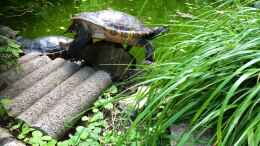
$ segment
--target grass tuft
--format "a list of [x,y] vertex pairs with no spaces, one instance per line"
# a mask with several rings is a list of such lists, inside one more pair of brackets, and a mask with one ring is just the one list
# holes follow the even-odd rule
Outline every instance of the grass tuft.
[[[180,32],[175,32],[183,35],[156,51],[157,62],[153,65],[144,67],[146,74],[138,79],[143,84],[149,85],[151,89],[144,97],[149,97],[146,108],[138,115],[129,131],[135,130],[141,133],[140,140],[145,145],[158,145],[168,135],[167,130],[173,124],[181,122],[188,122],[190,127],[179,141],[178,146],[184,146],[196,131],[206,131],[211,128],[214,132],[210,137],[209,145],[229,146],[240,145],[250,145],[254,146],[260,144],[259,130],[260,124],[259,112],[260,108],[260,86],[259,82],[260,74],[260,14],[259,10],[248,7],[238,7],[230,9],[207,7],[208,10],[195,18],[198,18],[187,22],[179,22],[178,27],[184,26]],[[191,29],[185,30],[186,25]]]

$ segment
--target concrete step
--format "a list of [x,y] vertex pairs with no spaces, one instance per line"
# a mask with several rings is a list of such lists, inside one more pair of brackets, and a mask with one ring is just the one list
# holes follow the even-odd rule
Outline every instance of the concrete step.
[[71,123],[75,117],[85,109],[88,109],[91,105],[97,98],[98,96],[111,82],[110,76],[105,72],[101,71],[97,72],[75,88],[73,92],[70,93],[57,102],[55,106],[50,110],[42,115],[40,117],[37,121],[33,122],[32,126],[35,128],[43,130],[44,132],[53,137],[58,138],[63,136],[67,129],[63,126],[67,123]]
[[19,62],[19,63],[18,67],[13,68],[10,70],[0,74],[0,90],[4,89],[5,88],[9,85],[20,79],[21,79],[25,76],[39,68],[45,65],[51,61],[47,56],[40,57],[38,56],[34,56],[32,59],[32,55],[27,56],[26,54],[26,57],[21,58],[21,59]]
[[68,92],[72,92],[75,88],[76,86],[80,84],[85,80],[91,75],[93,74],[94,70],[88,67],[84,67],[65,81],[59,85],[54,89],[46,95],[37,101],[37,102],[27,109],[17,117],[18,119],[22,120],[31,125],[36,120],[41,116],[41,114],[45,113],[56,104],[58,100],[62,99]]
[[69,77],[79,69],[79,65],[69,62],[65,62],[60,68],[48,75],[44,78],[41,80],[37,82],[32,86],[28,88],[18,95],[13,99],[11,104],[5,107],[7,108],[8,114],[14,117],[16,116],[25,110],[50,91]]
[[[40,68],[27,75],[23,78],[19,80],[12,84],[2,91],[0,92],[0,96],[3,96],[13,98],[26,89],[32,86],[38,81],[42,79],[65,63],[65,60],[61,59],[54,59],[56,60],[52,61],[49,63],[40,67]],[[47,56],[42,56],[45,57]]]
[[40,56],[42,54],[38,53],[34,52],[36,53],[31,53],[27,55],[21,57],[18,61],[19,64],[22,64],[32,60]]
[[[2,91],[0,87],[0,96],[10,97],[11,103],[5,106],[10,116],[24,121],[28,124],[46,133],[55,138],[59,138],[65,134],[67,129],[64,124],[69,120],[74,118],[85,110],[85,109],[90,107],[104,89],[108,87],[111,82],[111,78],[109,74],[103,71],[97,71],[89,67],[80,67],[80,65],[58,58],[59,59],[52,60],[46,56],[38,56],[38,54],[32,54],[29,56],[27,55],[18,60],[22,67],[22,71],[17,72],[13,74],[10,80],[8,80],[8,86]],[[7,76],[7,72],[0,75]],[[15,72],[12,69],[9,73]]]

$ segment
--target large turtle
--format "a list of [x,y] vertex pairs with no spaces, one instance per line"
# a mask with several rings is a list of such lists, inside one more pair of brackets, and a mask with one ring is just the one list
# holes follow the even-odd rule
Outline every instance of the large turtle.
[[165,27],[159,27],[151,28],[145,27],[143,23],[133,16],[129,15],[125,13],[113,10],[100,10],[102,11],[90,12],[85,12],[77,14],[72,18],[72,23],[67,31],[76,33],[74,41],[70,45],[69,52],[73,52],[76,49],[80,49],[92,42],[92,39],[102,39],[111,42],[123,44],[127,44],[129,47],[134,46],[143,46],[146,50],[146,57],[147,61],[152,62],[153,60],[153,47],[150,41],[161,34],[169,30]]

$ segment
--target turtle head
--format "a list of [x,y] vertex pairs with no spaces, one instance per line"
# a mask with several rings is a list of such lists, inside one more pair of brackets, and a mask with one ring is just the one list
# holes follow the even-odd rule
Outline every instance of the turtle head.
[[73,22],[65,32],[66,33],[70,33],[75,32],[73,30],[75,29],[72,29],[76,26],[75,25]]
[[150,34],[149,34],[147,38],[150,40],[151,40],[164,34],[168,32],[169,32],[169,27],[167,26],[159,26],[161,27],[156,27],[154,28],[152,33]]
[[170,28],[169,30],[169,26],[161,26],[159,27],[155,27],[154,31],[156,32],[154,33],[160,34],[158,35],[164,34],[168,32],[169,32]]
[[18,31],[14,31],[14,30],[6,26],[0,25],[0,35],[6,36],[7,37],[11,39],[16,39],[17,36],[19,32]]
[[80,24],[74,21],[73,23],[72,21],[72,23],[66,31],[65,33],[77,33],[80,28]]

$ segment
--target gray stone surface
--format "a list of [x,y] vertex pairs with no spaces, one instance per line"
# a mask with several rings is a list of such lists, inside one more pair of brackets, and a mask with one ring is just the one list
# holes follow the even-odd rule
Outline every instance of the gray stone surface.
[[[111,82],[111,78],[109,74],[103,71],[95,71],[91,68],[87,67],[82,68],[77,64],[61,59],[50,60],[47,56],[38,56],[38,54],[29,54],[18,60],[22,67],[22,71],[13,74],[13,76],[9,82],[8,87],[3,90],[0,89],[0,96],[5,96],[12,97],[11,104],[4,106],[7,108],[9,115],[13,116],[26,122],[36,128],[38,128],[53,137],[58,138],[64,135],[67,129],[65,128],[66,124],[72,120],[86,109],[90,107],[92,103],[96,100],[98,96]],[[4,142],[9,145],[3,145],[5,146],[20,145],[15,141],[11,138],[5,138]],[[4,73],[8,78],[8,73]],[[1,77],[0,82],[4,82]],[[2,133],[0,130],[0,138]],[[41,64],[42,61],[46,63]],[[4,77],[2,73],[2,77]]]
[[0,127],[0,139],[9,137],[13,137],[9,132],[8,130]]
[[260,1],[256,1],[255,3],[254,1],[253,7],[256,8],[260,9]]
[[17,118],[26,122],[26,123],[31,125],[33,121],[37,120],[40,116],[42,114],[47,112],[50,108],[54,106],[57,101],[61,99],[69,92],[73,91],[75,87],[81,83],[85,80],[92,74],[94,73],[94,70],[88,67],[84,67],[61,84],[59,85],[49,93],[40,99],[34,104],[29,108],[18,116]]
[[34,52],[36,53],[32,53],[22,56],[18,61],[19,64],[22,64],[34,59],[37,57],[38,57],[42,54],[38,53]]
[[8,130],[0,127],[0,146],[24,146],[26,145],[21,142],[17,140],[10,134]]
[[35,128],[41,129],[42,130],[51,136],[55,138],[58,138],[63,135],[66,131],[66,130],[65,126],[67,122],[71,124],[71,120],[85,109],[89,108],[92,103],[96,100],[98,96],[111,82],[111,78],[107,73],[102,71],[98,71],[82,83],[76,87],[73,91],[68,94],[63,98],[56,103],[54,107],[44,114],[41,115],[37,121],[33,122],[32,126]]
[[[61,59],[55,59],[55,60],[43,66],[37,70],[29,74],[20,80],[17,81],[11,85],[7,87],[7,88],[0,92],[0,96],[4,96],[8,97],[13,98],[26,89],[30,87],[35,83],[45,77],[49,74],[55,70],[60,66],[64,64],[65,60]],[[45,56],[44,57],[45,59]]]
[[45,65],[51,61],[47,56],[42,56],[44,57],[37,57],[27,62],[26,61],[24,62],[25,59],[22,60],[21,63],[18,68],[14,68],[8,71],[1,74],[0,75],[0,86],[4,86],[2,85],[4,84],[8,85],[11,84],[27,75],[40,67],[44,66]]
[[13,99],[11,104],[5,106],[7,110],[9,115],[14,117],[24,111],[28,108],[38,100],[64,81],[68,78],[79,69],[79,65],[69,62],[65,62],[60,68],[50,74],[30,87],[25,90]]

